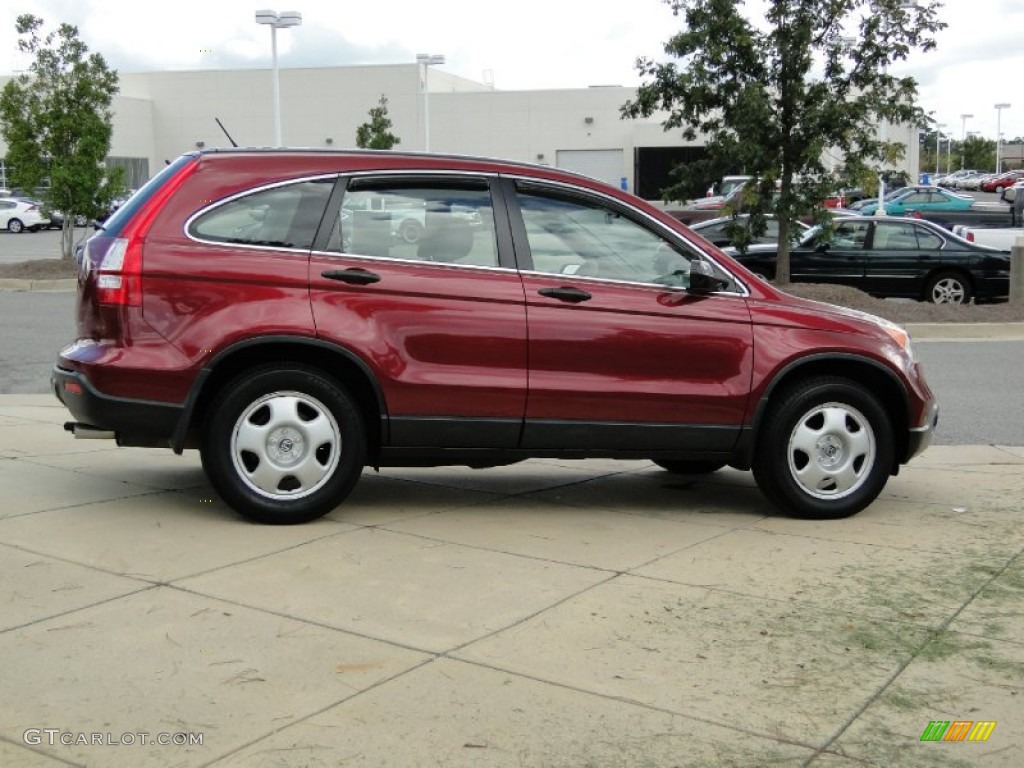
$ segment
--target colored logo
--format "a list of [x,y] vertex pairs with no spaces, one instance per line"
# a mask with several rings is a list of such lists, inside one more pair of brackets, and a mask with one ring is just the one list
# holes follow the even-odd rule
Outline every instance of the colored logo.
[[996,725],[996,721],[930,721],[919,741],[937,742],[942,741],[958,742],[967,741],[983,742],[988,740]]

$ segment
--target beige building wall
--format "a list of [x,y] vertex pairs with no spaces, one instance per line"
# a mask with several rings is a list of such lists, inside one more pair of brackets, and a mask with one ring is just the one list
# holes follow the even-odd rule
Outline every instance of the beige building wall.
[[[682,141],[679,131],[663,132],[660,117],[637,121],[620,119],[620,107],[636,94],[633,88],[613,87],[531,91],[498,91],[487,85],[453,75],[435,66],[428,68],[431,151],[488,156],[553,165],[569,150],[614,153],[630,189],[635,189],[634,154],[637,147],[675,147],[701,144]],[[121,93],[114,101],[113,157],[147,157],[151,174],[157,172],[167,161],[194,149],[231,146],[214,119],[219,118],[240,146],[270,146],[273,135],[271,69],[120,73]],[[282,134],[286,146],[348,148],[354,145],[356,130],[382,95],[387,95],[393,132],[401,138],[399,149],[417,151],[424,148],[424,100],[421,88],[422,67],[414,63],[387,65],[320,68],[284,68],[280,70]],[[916,133],[906,130],[908,153],[905,168],[916,170],[919,158]],[[0,157],[7,149],[0,143]]]

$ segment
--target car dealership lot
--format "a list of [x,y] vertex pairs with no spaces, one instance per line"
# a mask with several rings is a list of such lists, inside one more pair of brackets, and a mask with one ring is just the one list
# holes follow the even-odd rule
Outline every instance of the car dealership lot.
[[[1024,489],[1024,448],[934,446],[892,480],[876,503],[852,519],[816,523],[775,516],[747,473],[725,470],[702,480],[670,476],[647,463],[538,461],[483,472],[458,468],[368,472],[349,502],[322,522],[282,528],[244,524],[212,494],[194,454],[115,449],[105,441],[73,441],[59,429],[67,414],[50,395],[0,397],[0,474],[6,495],[0,516],[0,578],[5,586],[0,623],[0,682],[10,703],[0,721],[0,764],[9,765],[594,765],[1020,765],[1024,759],[1024,531],[1018,522]],[[932,720],[996,721],[986,743],[922,743],[919,738]],[[122,743],[138,733],[201,734],[202,744],[159,746]],[[26,729],[60,729],[54,744],[33,737]]]

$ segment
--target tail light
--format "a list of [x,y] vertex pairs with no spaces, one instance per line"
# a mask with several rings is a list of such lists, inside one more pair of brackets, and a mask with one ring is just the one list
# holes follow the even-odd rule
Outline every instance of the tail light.
[[31,204],[26,207],[26,212],[33,212],[38,210],[38,206],[34,205],[35,204]]
[[969,242],[975,242],[975,236],[973,232],[969,231],[965,234],[965,239]]
[[97,303],[130,306],[141,306],[141,265],[142,247],[141,238],[116,238],[111,244],[98,267],[97,284]]
[[161,187],[153,193],[120,230],[103,256],[97,270],[96,301],[100,304],[139,307],[142,301],[142,265],[143,245],[147,234],[155,218],[166,202],[196,168],[198,164],[193,162],[185,165]]

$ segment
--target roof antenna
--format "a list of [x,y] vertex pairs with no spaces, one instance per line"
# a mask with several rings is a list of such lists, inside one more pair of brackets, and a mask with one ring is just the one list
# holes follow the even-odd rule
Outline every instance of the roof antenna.
[[232,146],[237,148],[238,145],[228,132],[218,117],[214,117],[216,122],[230,142]]

